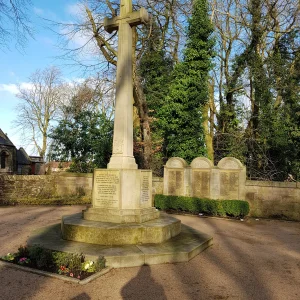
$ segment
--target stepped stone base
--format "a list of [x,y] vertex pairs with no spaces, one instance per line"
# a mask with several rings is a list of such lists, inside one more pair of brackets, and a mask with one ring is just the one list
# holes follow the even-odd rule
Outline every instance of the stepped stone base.
[[113,246],[90,244],[86,243],[63,240],[61,234],[60,224],[49,226],[36,230],[27,241],[28,245],[38,244],[48,249],[73,253],[83,253],[87,259],[95,260],[100,256],[104,256],[106,260],[106,266],[117,268],[124,267],[129,267],[167,263],[187,262],[201,252],[213,244],[212,237],[182,224],[181,229],[181,233],[174,237],[162,243],[158,244],[128,245],[123,245]]
[[71,216],[63,217],[61,227],[62,235],[63,239],[68,240],[92,244],[107,245],[124,245],[147,244],[151,243],[158,244],[163,242],[179,234],[181,230],[181,222],[173,217],[166,216],[160,217],[150,221],[139,224],[134,223],[124,224],[120,224],[105,222],[93,221],[82,219],[81,214],[77,214]]
[[159,211],[153,207],[148,208],[138,209],[112,209],[92,208],[88,208],[83,211],[83,219],[93,221],[107,222],[118,223],[143,223],[155,219],[159,218]]

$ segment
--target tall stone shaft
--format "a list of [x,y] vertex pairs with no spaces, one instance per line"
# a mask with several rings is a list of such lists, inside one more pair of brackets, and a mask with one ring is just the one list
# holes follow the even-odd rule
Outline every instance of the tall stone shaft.
[[111,19],[105,18],[104,22],[105,30],[111,33],[111,32],[118,29],[118,55],[117,66],[116,89],[115,117],[114,122],[113,153],[107,168],[110,169],[138,169],[133,154],[133,91],[132,68],[132,27],[146,22],[148,19],[148,12],[143,8],[138,11],[132,12],[132,4],[131,0],[121,0],[120,15]]

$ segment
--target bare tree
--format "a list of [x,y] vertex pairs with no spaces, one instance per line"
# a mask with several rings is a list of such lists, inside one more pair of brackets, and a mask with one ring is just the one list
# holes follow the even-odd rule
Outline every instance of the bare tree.
[[31,5],[31,0],[0,0],[0,48],[4,49],[8,46],[11,40],[16,40],[16,44],[22,48],[24,47],[28,39],[28,37],[32,37],[33,32],[30,23],[29,18],[28,9]]
[[106,116],[108,120],[112,120],[114,112],[114,96],[115,86],[114,81],[110,81],[106,78],[102,78],[99,76],[95,76],[93,77],[89,77],[82,81],[76,81],[65,83],[62,89],[63,91],[64,97],[61,98],[60,108],[61,114],[60,119],[67,119],[75,114],[77,114],[83,111],[97,111]]
[[63,84],[61,80],[61,71],[55,67],[51,67],[43,70],[38,70],[29,77],[30,85],[27,89],[19,88],[19,94],[16,96],[21,99],[17,107],[17,119],[15,122],[17,127],[22,130],[22,134],[23,140],[33,144],[40,156],[44,157],[47,149],[48,141],[48,134],[50,123],[51,121],[55,120],[58,115],[61,106],[63,94],[62,92],[63,88]]

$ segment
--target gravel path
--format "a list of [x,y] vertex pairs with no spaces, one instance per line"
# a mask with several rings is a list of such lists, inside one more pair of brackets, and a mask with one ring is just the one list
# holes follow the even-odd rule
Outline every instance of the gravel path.
[[[86,285],[82,286],[5,267],[0,267],[0,299],[6,300],[15,299],[39,299],[43,300],[54,299],[70,299],[77,300],[100,299],[126,299],[141,300],[180,299],[276,299],[281,300],[300,299],[300,223],[283,221],[250,219],[243,222],[236,220],[232,220],[181,215],[177,217],[185,224],[213,236],[214,240],[214,245],[187,263],[171,264],[115,269],[105,275]],[[19,245],[24,245],[31,231],[39,227],[60,222],[61,216],[78,212],[82,210],[83,206],[63,207],[18,207],[0,207],[0,255],[16,251]]]

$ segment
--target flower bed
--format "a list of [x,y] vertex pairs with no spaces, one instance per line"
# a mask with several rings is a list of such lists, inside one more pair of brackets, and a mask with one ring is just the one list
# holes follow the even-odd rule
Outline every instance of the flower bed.
[[83,280],[105,268],[105,257],[99,257],[96,261],[86,260],[83,254],[77,254],[55,251],[50,250],[36,245],[33,246],[25,247],[19,247],[18,252],[13,254],[9,253],[6,255],[0,258],[3,261],[10,262],[10,263],[31,268],[65,276],[70,278],[74,278],[79,280]]

